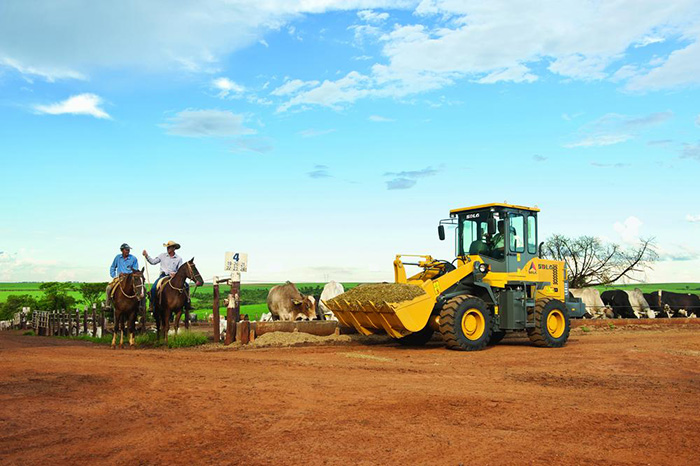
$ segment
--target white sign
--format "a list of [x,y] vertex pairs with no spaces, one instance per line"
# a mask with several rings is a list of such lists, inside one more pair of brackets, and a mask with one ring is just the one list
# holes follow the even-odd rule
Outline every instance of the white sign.
[[248,258],[247,253],[230,252],[226,252],[225,257],[225,270],[235,272],[247,272]]

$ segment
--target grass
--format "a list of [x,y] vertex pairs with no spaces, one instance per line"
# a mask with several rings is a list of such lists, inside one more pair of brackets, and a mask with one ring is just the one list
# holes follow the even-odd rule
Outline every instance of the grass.
[[[168,348],[179,348],[199,346],[208,343],[208,338],[205,334],[201,333],[190,332],[182,330],[176,335],[169,335],[168,340]],[[150,346],[154,347],[161,346],[165,343],[162,341],[158,343],[156,334],[152,333],[137,335],[135,339],[137,346]]]
[[[205,334],[186,331],[182,330],[176,335],[169,335],[168,344],[168,348],[180,348],[198,346],[205,344],[209,342],[208,338]],[[72,340],[87,341],[98,344],[111,345],[112,339],[112,334],[106,334],[99,338],[88,335],[72,336],[60,336],[54,337],[59,339]],[[163,346],[164,342],[157,343],[157,338],[155,333],[139,334],[135,338],[136,347],[156,347]],[[128,347],[128,336],[125,332],[124,337],[124,345]],[[31,333],[33,336],[33,332],[26,332],[25,335]],[[117,336],[117,345],[119,341],[119,336]]]
[[[247,314],[250,320],[258,320],[260,316],[264,313],[268,312],[267,304],[265,302],[261,304],[243,305],[240,311],[242,315]],[[198,319],[203,320],[214,311],[210,308],[208,309],[196,309],[192,311],[193,314],[197,315]],[[221,317],[225,317],[227,311],[225,307],[220,307],[219,313]]]
[[87,341],[98,344],[107,344],[107,345],[111,344],[112,339],[112,335],[107,334],[100,337],[96,337],[88,335],[72,336],[56,336],[55,338],[70,340],[74,340]]
[[[9,295],[18,295],[27,294],[40,299],[44,293],[38,289],[42,282],[30,282],[12,283],[6,282],[0,284],[0,302],[4,302]],[[241,284],[242,290],[260,290],[269,289],[277,283],[270,283],[268,284]],[[201,294],[209,296],[213,295],[213,284],[206,284],[197,288],[195,297]],[[322,286],[326,283],[296,283],[297,287],[301,288]],[[229,287],[222,284],[220,287],[222,300],[227,296]],[[79,302],[82,298],[81,294],[76,291],[72,291],[68,293]],[[346,289],[356,286],[358,283],[344,283]],[[194,286],[190,289],[194,290]]]
[[580,327],[583,332],[587,333],[591,331],[591,328],[590,328],[586,326],[582,326]]

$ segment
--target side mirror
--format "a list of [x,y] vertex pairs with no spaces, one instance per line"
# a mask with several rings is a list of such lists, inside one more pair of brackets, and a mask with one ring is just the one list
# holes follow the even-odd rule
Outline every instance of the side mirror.
[[492,236],[497,233],[497,221],[494,217],[490,217],[487,221],[487,230],[489,235]]
[[543,247],[545,243],[546,242],[541,242],[538,247],[539,257],[541,258],[543,254],[542,253]]
[[439,225],[438,228],[438,236],[441,241],[445,240],[445,232],[444,225]]

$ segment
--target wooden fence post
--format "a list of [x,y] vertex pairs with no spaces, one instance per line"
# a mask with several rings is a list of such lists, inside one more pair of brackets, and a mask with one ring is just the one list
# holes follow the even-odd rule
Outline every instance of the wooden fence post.
[[80,333],[80,312],[78,308],[76,308],[75,313],[75,336],[78,337]]
[[96,338],[97,329],[96,310],[96,305],[94,302],[92,310],[92,331],[93,329],[92,336]]
[[101,311],[100,318],[100,322],[101,332],[103,336],[106,334],[106,329],[105,312],[104,307]]
[[250,336],[250,321],[246,320],[242,320],[237,323],[236,341],[237,340],[243,345],[248,344]]
[[89,307],[85,306],[83,314],[83,334],[86,335],[87,335],[88,331],[88,316],[87,318],[88,312],[88,308]]
[[219,312],[220,300],[220,296],[218,278],[216,275],[213,279],[213,321],[214,341],[219,344],[220,340],[220,316]]

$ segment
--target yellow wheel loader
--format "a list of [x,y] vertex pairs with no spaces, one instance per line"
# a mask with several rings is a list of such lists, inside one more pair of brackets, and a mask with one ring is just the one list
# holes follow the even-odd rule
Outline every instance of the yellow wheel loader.
[[[405,301],[387,301],[380,296],[369,299],[352,299],[349,292],[325,303],[343,325],[353,327],[362,334],[385,332],[407,346],[426,344],[437,330],[448,348],[456,350],[478,350],[499,342],[509,331],[525,331],[536,346],[561,347],[567,342],[570,330],[570,317],[583,317],[586,311],[581,300],[569,296],[564,262],[541,259],[538,241],[538,208],[496,203],[451,210],[449,219],[441,220],[438,229],[439,239],[445,240],[445,224],[455,226],[456,257],[453,261],[436,260],[427,255],[413,256],[397,255],[394,264],[395,284],[415,285],[423,290],[418,296]],[[418,266],[421,271],[407,278],[406,265]],[[406,257],[418,258],[411,262],[403,262]]]

